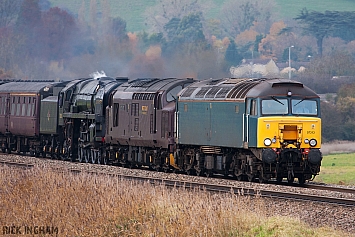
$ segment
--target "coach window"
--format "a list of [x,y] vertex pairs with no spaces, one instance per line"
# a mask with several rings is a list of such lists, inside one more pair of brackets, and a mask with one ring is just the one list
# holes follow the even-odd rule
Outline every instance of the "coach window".
[[30,117],[31,115],[31,97],[28,98],[27,114],[26,116]]
[[16,116],[20,116],[21,105],[20,101],[20,97],[19,96],[17,101],[16,108]]
[[32,106],[32,110],[33,116],[36,116],[35,106],[36,104],[36,98],[33,98],[32,102],[33,101],[31,108]]
[[23,100],[22,108],[21,115],[21,116],[25,116],[26,114],[26,99],[28,98],[24,97]]
[[15,103],[15,97],[12,97],[11,111],[11,115],[15,115],[16,104]]

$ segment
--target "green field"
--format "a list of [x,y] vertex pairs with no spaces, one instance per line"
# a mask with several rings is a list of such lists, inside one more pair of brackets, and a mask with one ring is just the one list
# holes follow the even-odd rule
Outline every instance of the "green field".
[[[310,10],[323,11],[329,10],[346,11],[355,11],[355,1],[351,0],[300,0],[296,1],[282,0],[275,0],[279,7],[277,8],[280,18],[292,18],[298,15],[301,9],[305,7]],[[159,0],[132,0],[128,1],[118,0],[109,0],[111,7],[111,15],[115,17],[119,16],[127,21],[127,29],[130,31],[140,31],[146,29],[144,23],[144,12],[147,7],[154,6]],[[57,6],[68,10],[76,16],[83,0],[50,0],[52,7]],[[216,6],[208,13],[209,15],[205,18],[211,18],[216,17],[221,7],[226,0],[211,0]],[[97,0],[97,10],[101,12],[101,0]],[[90,0],[85,0],[87,12],[89,11],[90,5]]]
[[355,185],[355,153],[344,153],[342,154],[335,154],[327,155],[323,157],[320,175],[316,177],[314,181],[318,182],[322,182],[330,184],[354,185]]

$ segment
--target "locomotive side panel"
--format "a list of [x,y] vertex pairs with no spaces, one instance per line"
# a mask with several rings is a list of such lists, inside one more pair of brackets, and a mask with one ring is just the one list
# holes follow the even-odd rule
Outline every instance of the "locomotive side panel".
[[58,125],[57,127],[58,119],[58,97],[56,96],[51,96],[44,99],[43,99],[41,103],[40,122],[40,133],[43,134],[57,134],[58,130]]
[[245,107],[243,102],[202,102],[198,101],[194,102],[188,101],[180,101],[178,104],[178,140],[179,144],[199,145],[219,146],[239,148],[243,146],[243,113]]

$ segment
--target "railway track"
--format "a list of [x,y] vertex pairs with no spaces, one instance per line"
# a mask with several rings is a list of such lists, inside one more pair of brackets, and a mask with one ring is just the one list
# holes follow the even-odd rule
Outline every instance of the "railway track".
[[[253,188],[237,187],[229,185],[212,184],[206,183],[174,180],[132,175],[128,175],[106,172],[101,172],[90,170],[84,170],[73,168],[64,168],[52,167],[53,170],[59,172],[69,172],[77,174],[80,173],[89,173],[95,175],[103,175],[112,176],[116,178],[127,180],[131,180],[139,182],[147,182],[158,185],[163,185],[170,187],[189,189],[197,189],[211,192],[228,193],[232,193],[236,195],[255,196],[267,198],[275,198],[288,200],[307,201],[336,204],[336,205],[351,206],[355,206],[355,199],[349,199],[325,196],[312,195],[308,194],[294,193],[283,191],[272,191],[260,188]],[[355,194],[355,189],[344,188],[320,185],[306,184],[302,188],[333,191],[343,193],[350,193]],[[35,164],[22,162],[15,162],[3,160],[0,160],[0,162],[3,166],[16,167],[24,169],[29,169],[35,167]]]
[[29,168],[33,168],[34,166],[35,165],[30,163],[14,162],[4,160],[0,160],[0,162],[2,165],[3,166],[9,166],[13,167],[26,168],[24,169]]
[[322,185],[310,184],[304,184],[303,187],[306,188],[321,190],[332,191],[344,193],[348,193],[355,194],[355,189],[348,188],[344,188],[329,186]]

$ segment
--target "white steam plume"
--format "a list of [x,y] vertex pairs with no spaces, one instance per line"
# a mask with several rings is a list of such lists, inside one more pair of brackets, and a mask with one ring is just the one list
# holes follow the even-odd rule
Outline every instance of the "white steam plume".
[[96,71],[96,72],[91,73],[89,76],[95,79],[101,78],[102,77],[106,77],[106,75],[104,71],[98,72],[100,71]]

